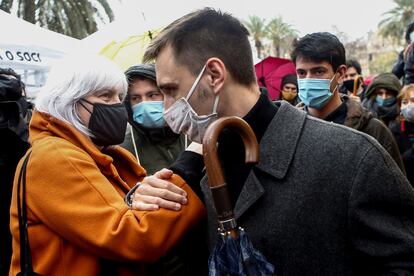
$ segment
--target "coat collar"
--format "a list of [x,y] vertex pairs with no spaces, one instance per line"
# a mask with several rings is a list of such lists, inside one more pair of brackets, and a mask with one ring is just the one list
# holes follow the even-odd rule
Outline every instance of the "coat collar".
[[36,111],[33,113],[30,125],[30,137],[32,146],[37,140],[41,140],[46,137],[58,137],[64,139],[88,154],[94,161],[104,175],[111,177],[118,181],[120,186],[123,186],[127,192],[130,188],[120,176],[127,175],[137,179],[145,176],[146,172],[141,166],[137,166],[135,158],[127,150],[123,149],[119,146],[110,146],[101,150],[96,147],[93,142],[73,126],[52,116],[49,114]]
[[[254,167],[278,179],[282,179],[286,175],[294,156],[295,151],[307,116],[305,112],[297,109],[287,102],[282,101],[281,103],[277,103],[279,109],[275,116],[269,125],[260,143],[260,162]],[[253,169],[252,169],[245,182],[234,208],[235,215],[237,220],[244,213],[266,192],[264,188],[257,177]],[[207,177],[204,177],[201,182],[202,189],[205,194],[207,204],[213,204],[213,201],[210,190],[208,187]]]
[[[268,174],[278,179],[284,178],[287,173],[294,156],[299,139],[307,116],[305,112],[294,107],[286,101],[276,103],[279,107],[278,111],[268,127],[260,143],[260,161],[255,167]],[[266,191],[255,174],[254,170],[251,171],[236,202],[234,210],[236,218],[237,219],[255,203]]]
[[296,148],[298,142],[307,116],[305,112],[297,109],[287,102],[281,101],[283,102],[278,103],[279,109],[269,126],[260,144],[260,160],[256,167],[261,170],[279,179],[283,178],[286,174],[293,159]]

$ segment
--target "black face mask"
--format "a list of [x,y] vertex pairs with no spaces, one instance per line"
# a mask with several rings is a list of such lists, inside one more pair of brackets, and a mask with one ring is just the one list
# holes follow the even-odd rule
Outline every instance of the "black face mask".
[[88,103],[93,106],[92,112],[87,108],[80,102],[79,102],[91,115],[88,128],[94,136],[90,138],[96,145],[101,146],[117,145],[124,141],[128,117],[125,107],[122,103],[109,105],[110,104],[95,103],[91,103],[88,101],[83,99],[81,100]]
[[350,92],[352,93],[354,88],[354,80],[352,79],[348,80],[347,80],[343,82],[343,86]]
[[352,79],[344,81],[343,82],[343,86],[346,87],[347,90],[352,93],[354,88],[354,84],[356,80],[357,82],[357,90],[361,83],[361,81],[358,77],[358,79]]

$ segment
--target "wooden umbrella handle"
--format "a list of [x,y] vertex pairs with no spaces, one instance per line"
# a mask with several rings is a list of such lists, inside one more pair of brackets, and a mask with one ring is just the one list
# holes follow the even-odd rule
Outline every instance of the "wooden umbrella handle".
[[223,221],[234,218],[233,211],[233,207],[231,203],[220,162],[217,151],[217,141],[220,134],[224,129],[230,129],[236,131],[242,138],[245,148],[245,163],[257,163],[259,159],[259,146],[255,134],[251,128],[243,119],[236,117],[224,117],[213,122],[207,129],[203,139],[203,153],[209,184],[212,191],[213,198],[219,220]]

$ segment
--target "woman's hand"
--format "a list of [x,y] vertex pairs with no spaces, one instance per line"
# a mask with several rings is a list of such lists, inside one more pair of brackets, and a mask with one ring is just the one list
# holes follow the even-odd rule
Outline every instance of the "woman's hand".
[[144,179],[134,193],[132,205],[132,209],[137,210],[146,211],[157,210],[160,208],[164,208],[172,210],[180,210],[182,204],[187,204],[187,193],[182,189],[167,180],[174,174],[171,170],[163,169],[150,176],[144,178]]

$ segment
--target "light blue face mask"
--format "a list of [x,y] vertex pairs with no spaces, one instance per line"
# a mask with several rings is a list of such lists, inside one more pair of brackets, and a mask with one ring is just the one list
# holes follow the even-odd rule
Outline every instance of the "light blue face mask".
[[376,99],[376,101],[378,105],[388,107],[394,105],[396,102],[396,98],[393,96],[385,99],[384,100],[381,96],[377,95],[375,101]]
[[145,128],[161,128],[165,126],[163,116],[164,110],[164,106],[162,101],[146,101],[140,103],[133,106],[132,107],[133,116],[133,120],[137,123],[141,125]]
[[[300,100],[308,107],[314,108],[319,110],[323,108],[329,101],[334,94],[330,90],[331,81],[335,78],[336,73],[331,80],[327,79],[318,79],[310,78],[298,79],[299,95]],[[333,90],[335,91],[337,87]]]

